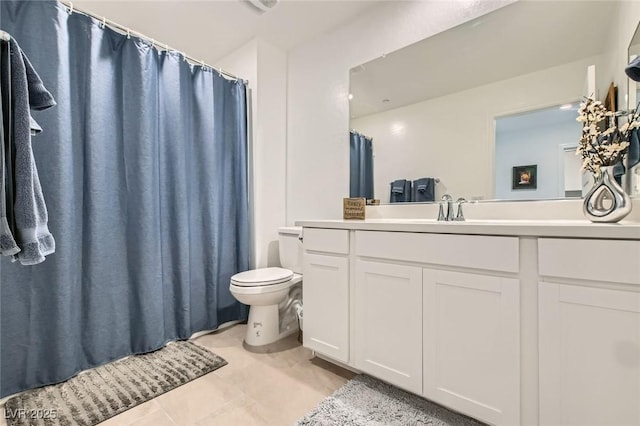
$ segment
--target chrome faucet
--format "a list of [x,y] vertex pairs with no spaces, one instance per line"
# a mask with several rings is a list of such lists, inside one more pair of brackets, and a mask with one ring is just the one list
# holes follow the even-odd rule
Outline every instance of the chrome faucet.
[[[439,205],[439,210],[438,221],[454,221],[453,204],[453,198],[448,194],[444,194],[441,198]],[[445,216],[443,205],[443,201],[447,203],[447,211]]]
[[458,206],[457,213],[457,214],[454,220],[457,221],[465,221],[464,214],[463,216],[462,204],[467,202],[466,198],[461,197],[459,198],[458,198],[456,202]]

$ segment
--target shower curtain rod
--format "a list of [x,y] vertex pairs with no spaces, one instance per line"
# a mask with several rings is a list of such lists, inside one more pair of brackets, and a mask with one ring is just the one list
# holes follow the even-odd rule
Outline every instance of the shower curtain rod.
[[57,0],[68,9],[68,14],[78,13],[95,19],[100,21],[102,28],[109,27],[128,37],[134,36],[149,42],[151,42],[153,48],[160,50],[171,51],[175,51],[181,53],[185,60],[203,67],[204,68],[209,68],[228,78],[236,81],[241,80],[248,84],[248,80],[240,78],[221,69],[210,65],[201,60],[189,56],[185,53],[171,47],[167,44],[161,43],[141,33],[134,31],[127,27],[105,18],[89,12],[76,8],[71,1],[61,0]]
[[369,138],[369,136],[365,135],[365,134],[354,129],[350,129],[350,131],[365,137]]

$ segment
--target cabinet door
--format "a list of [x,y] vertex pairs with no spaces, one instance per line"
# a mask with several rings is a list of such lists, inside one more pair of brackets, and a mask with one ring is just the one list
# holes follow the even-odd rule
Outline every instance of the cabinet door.
[[354,307],[354,345],[356,361],[356,368],[410,391],[419,394],[422,388],[422,268],[396,265],[375,262],[357,261]]
[[519,281],[515,279],[475,274],[423,269],[424,291],[424,397],[479,419],[497,425],[516,425],[520,422]]
[[349,359],[349,284],[348,257],[322,255],[305,253],[303,267],[303,302],[304,306],[303,319],[303,332],[304,346],[337,360],[347,363]]
[[640,425],[640,293],[635,292],[541,282],[539,286],[539,323],[540,425]]

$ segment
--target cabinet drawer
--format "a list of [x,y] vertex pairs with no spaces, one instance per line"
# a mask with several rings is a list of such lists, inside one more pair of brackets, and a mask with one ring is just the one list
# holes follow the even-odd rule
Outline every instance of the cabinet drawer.
[[359,256],[433,264],[517,273],[519,269],[519,243],[517,237],[507,237],[413,233],[366,231],[356,231],[356,254]]
[[543,276],[569,278],[632,284],[640,284],[640,241],[608,240],[542,238],[538,240],[539,274]]
[[342,254],[348,254],[349,250],[349,243],[348,230],[331,229],[303,228],[303,245],[305,250],[323,252]]

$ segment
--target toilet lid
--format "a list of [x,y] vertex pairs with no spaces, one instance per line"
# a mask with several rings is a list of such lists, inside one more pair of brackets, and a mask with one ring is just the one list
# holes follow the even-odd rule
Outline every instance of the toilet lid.
[[231,277],[231,283],[237,286],[263,286],[277,284],[285,282],[289,280],[293,277],[293,272],[287,269],[276,267],[272,267],[268,268],[263,268],[241,272]]

